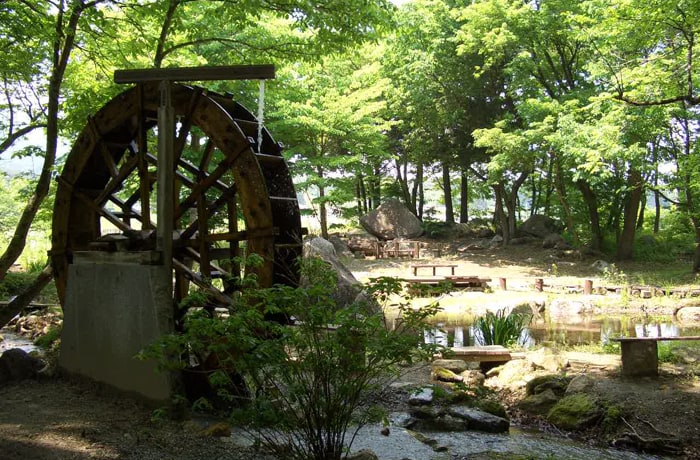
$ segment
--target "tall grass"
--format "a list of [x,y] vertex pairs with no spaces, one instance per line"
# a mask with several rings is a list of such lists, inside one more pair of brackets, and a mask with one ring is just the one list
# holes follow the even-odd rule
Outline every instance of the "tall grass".
[[503,308],[495,313],[490,311],[475,320],[474,325],[476,339],[483,345],[495,345],[510,346],[516,344],[523,331],[531,323],[532,315],[524,313],[512,312],[506,314],[507,309]]

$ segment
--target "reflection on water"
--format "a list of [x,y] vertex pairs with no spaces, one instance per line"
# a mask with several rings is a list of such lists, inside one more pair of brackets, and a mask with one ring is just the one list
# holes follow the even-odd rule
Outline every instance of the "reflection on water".
[[23,337],[8,329],[0,329],[0,354],[9,349],[16,348],[20,348],[27,352],[33,351],[37,348],[32,341],[24,337]]
[[[624,316],[614,317],[609,316],[603,317],[576,316],[565,319],[566,321],[553,322],[541,319],[532,322],[519,338],[518,343],[526,348],[543,343],[554,343],[564,345],[607,344],[610,338],[622,336],[639,337],[669,337],[689,335],[700,335],[700,327],[684,327],[672,322],[670,318],[666,321],[646,323],[639,319]],[[445,346],[459,346],[482,345],[479,333],[472,325],[472,321],[459,321],[464,318],[456,318],[456,321],[437,322],[434,329],[424,333],[425,342],[439,344]]]

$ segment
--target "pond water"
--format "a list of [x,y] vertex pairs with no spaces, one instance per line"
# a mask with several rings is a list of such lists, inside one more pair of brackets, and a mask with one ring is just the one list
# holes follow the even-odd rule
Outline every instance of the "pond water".
[[5,329],[0,329],[0,337],[3,337],[0,341],[0,354],[9,349],[16,348],[20,348],[27,352],[31,352],[37,348],[32,341],[21,336],[9,329],[3,328]]
[[[684,326],[673,322],[671,318],[656,318],[652,321],[624,316],[571,316],[562,321],[553,322],[543,319],[534,320],[523,332],[518,343],[526,348],[545,343],[553,343],[559,345],[582,345],[591,344],[598,345],[608,343],[610,338],[619,336],[642,337],[669,337],[689,335],[700,335],[700,327]],[[441,318],[439,322],[435,322],[435,329],[425,332],[425,342],[436,343],[446,346],[459,346],[482,345],[479,334],[472,325],[472,318],[455,315],[454,318]]]

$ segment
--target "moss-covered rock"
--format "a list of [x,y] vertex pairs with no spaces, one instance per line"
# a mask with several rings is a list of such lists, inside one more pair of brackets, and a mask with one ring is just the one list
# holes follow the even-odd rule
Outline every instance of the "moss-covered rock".
[[538,415],[546,415],[555,405],[559,401],[560,397],[554,393],[550,388],[540,393],[531,395],[519,402],[518,407],[519,409],[531,414]]
[[538,376],[527,382],[526,387],[526,394],[528,396],[541,393],[547,389],[551,389],[557,395],[562,396],[566,390],[571,378],[562,376],[557,374],[549,374],[547,375]]
[[431,375],[432,378],[437,381],[450,382],[461,382],[464,380],[463,377],[445,368],[441,367],[433,367]]
[[558,401],[550,411],[547,416],[548,421],[559,428],[570,431],[575,431],[583,429],[590,426],[600,419],[603,414],[603,411],[594,398],[584,393],[577,393],[565,397]]
[[481,399],[476,402],[476,407],[487,413],[506,419],[509,419],[504,406],[498,401],[490,399]]

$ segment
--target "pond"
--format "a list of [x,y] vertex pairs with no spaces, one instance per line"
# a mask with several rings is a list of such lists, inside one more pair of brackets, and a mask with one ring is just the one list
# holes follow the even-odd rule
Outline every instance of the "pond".
[[[573,345],[600,345],[608,343],[610,338],[619,336],[642,337],[664,337],[700,335],[700,326],[686,326],[673,322],[671,318],[656,318],[652,321],[626,316],[596,316],[588,315],[568,317],[555,322],[544,319],[534,320],[523,332],[518,343],[527,349],[540,344]],[[474,319],[466,316],[456,315],[452,318],[443,316],[435,323],[435,329],[425,332],[424,338],[427,343],[436,343],[446,346],[460,346],[481,345],[478,333],[473,326]]]

